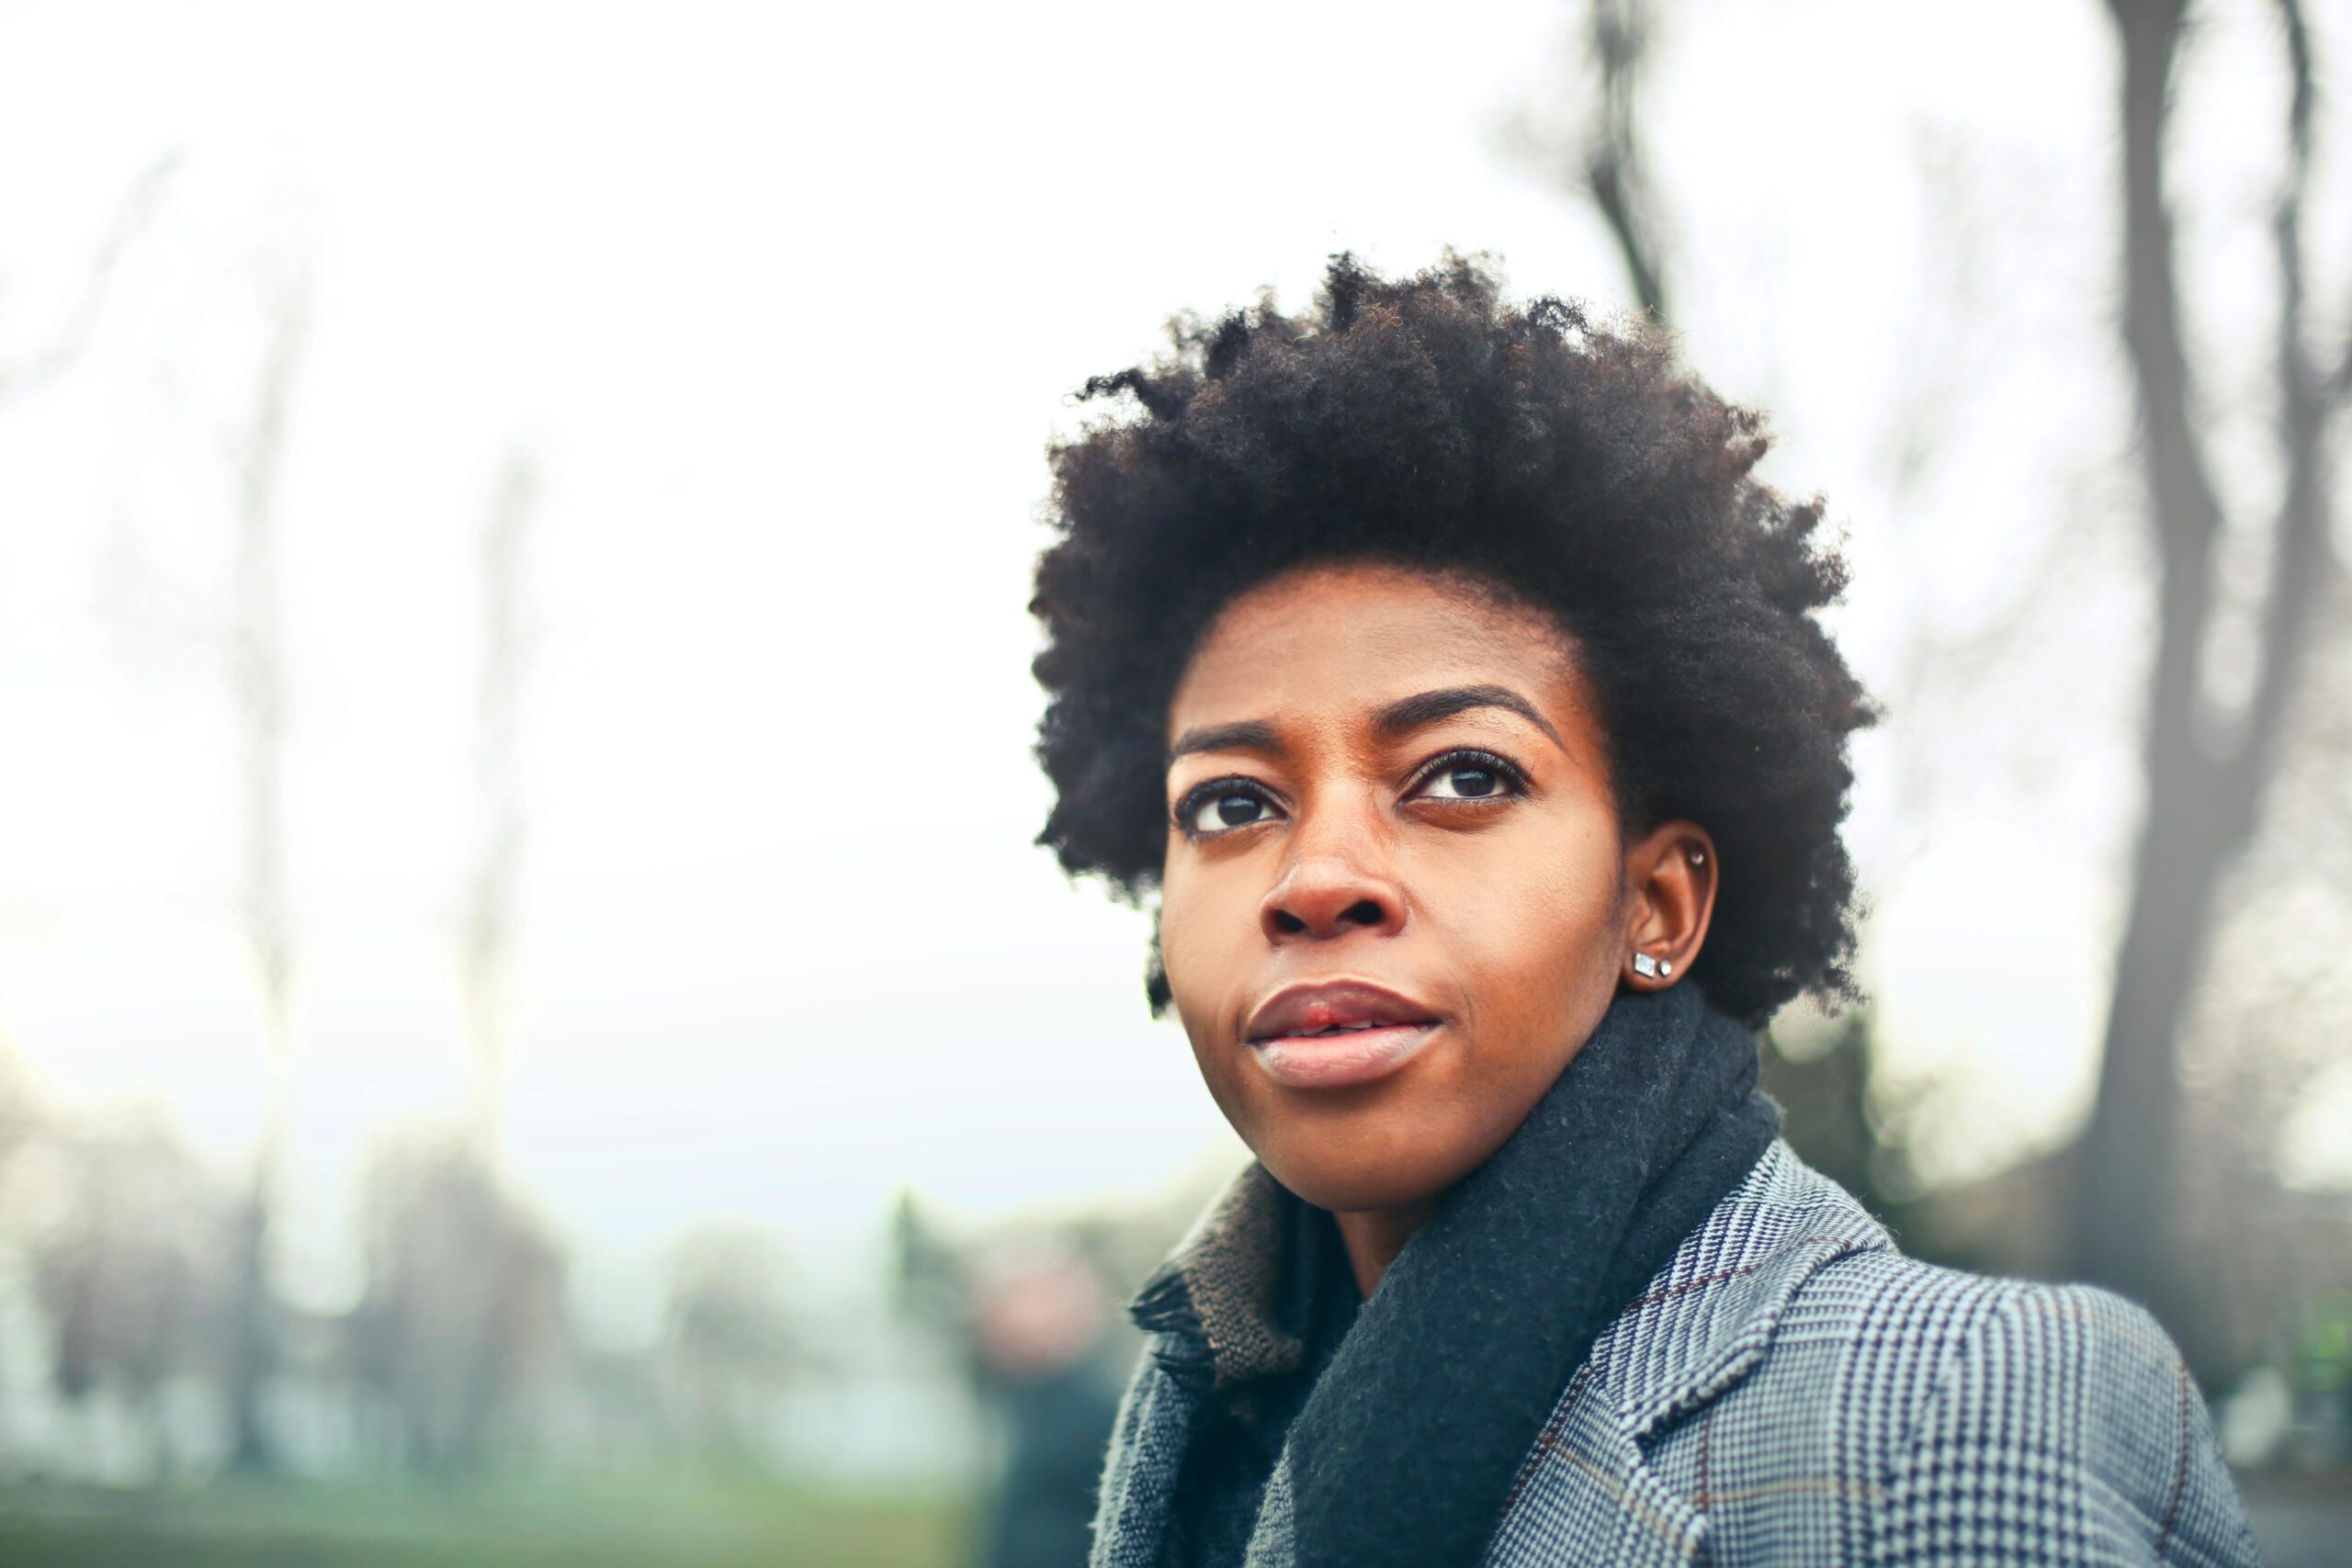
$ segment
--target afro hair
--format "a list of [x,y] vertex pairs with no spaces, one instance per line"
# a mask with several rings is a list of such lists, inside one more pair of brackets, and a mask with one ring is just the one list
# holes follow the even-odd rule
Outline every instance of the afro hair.
[[[1816,537],[1823,502],[1785,499],[1753,476],[1770,442],[1758,412],[1731,405],[1679,366],[1667,336],[1645,321],[1611,326],[1554,297],[1510,304],[1490,265],[1450,254],[1433,269],[1388,281],[1345,254],[1333,258],[1312,309],[1286,316],[1269,299],[1213,321],[1180,317],[1163,358],[1088,381],[1079,397],[1105,412],[1049,452],[1055,541],[1039,558],[1032,608],[1046,634],[1033,671],[1048,696],[1035,752],[1057,795],[1040,837],[1070,873],[1095,873],[1136,903],[1155,892],[1170,829],[1163,792],[1168,705],[1195,647],[1224,604],[1270,578],[1317,561],[1379,561],[1475,580],[1550,614],[1569,637],[1599,703],[1621,823],[1629,839],[1670,818],[1698,821],[1716,840],[1722,876],[1709,940],[1690,973],[1715,1005],[1755,1028],[1798,993],[1850,998],[1854,874],[1838,832],[1849,798],[1849,734],[1874,720],[1872,705],[1815,615],[1844,588],[1843,560]],[[1154,1006],[1167,995],[1155,964]]]

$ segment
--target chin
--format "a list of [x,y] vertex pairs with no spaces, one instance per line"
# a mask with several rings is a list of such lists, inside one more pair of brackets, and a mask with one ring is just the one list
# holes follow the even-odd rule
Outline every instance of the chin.
[[1410,1207],[1435,1198],[1462,1175],[1400,1167],[1393,1161],[1371,1158],[1343,1161],[1312,1157],[1284,1157],[1280,1151],[1261,1152],[1260,1160],[1283,1186],[1313,1205],[1340,1213]]
[[1481,1164],[1508,1135],[1510,1127],[1454,1123],[1428,1095],[1399,1097],[1395,1082],[1324,1095],[1271,1095],[1256,1101],[1238,1095],[1227,1119],[1274,1179],[1312,1205],[1340,1213],[1411,1208],[1435,1199]]

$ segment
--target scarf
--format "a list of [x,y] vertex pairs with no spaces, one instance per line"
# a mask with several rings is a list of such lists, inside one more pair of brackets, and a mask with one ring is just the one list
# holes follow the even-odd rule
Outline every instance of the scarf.
[[[1416,1568],[1476,1562],[1558,1396],[1602,1329],[1632,1301],[1764,1154],[1778,1132],[1779,1109],[1755,1090],[1759,1063],[1753,1035],[1687,985],[1655,993],[1621,992],[1585,1045],[1500,1150],[1443,1195],[1327,1356],[1279,1436],[1290,1457],[1295,1557],[1301,1568]],[[1136,1299],[1136,1321],[1169,1333],[1159,1351],[1163,1363],[1247,1411],[1253,1392],[1312,1371],[1295,1313],[1272,1310],[1296,1269],[1283,1267],[1280,1237],[1297,1234],[1298,1200],[1255,1168]]]

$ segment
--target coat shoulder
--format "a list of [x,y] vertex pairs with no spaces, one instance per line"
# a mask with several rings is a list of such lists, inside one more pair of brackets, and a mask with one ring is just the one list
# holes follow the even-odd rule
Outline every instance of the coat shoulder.
[[[2259,1555],[2200,1393],[2170,1337],[2144,1309],[2105,1289],[1977,1276],[1897,1256],[1854,1264],[1859,1301],[1838,1387],[1852,1425],[1878,1430],[1870,1450],[1878,1472],[1866,1479],[1882,1497],[1871,1531],[1879,1562],[1944,1562],[1958,1540],[1974,1562],[2256,1563]],[[1827,1269],[1818,1285],[1826,1296],[1851,1288]]]
[[[1702,1515],[1717,1562],[1963,1562],[2255,1563],[2255,1546],[2199,1393],[2168,1336],[2144,1310],[2105,1290],[1977,1275],[1907,1258],[1849,1193],[1779,1148],[1726,1206],[1761,1206],[1806,1218],[1768,1225],[1777,1238],[1723,1286],[1713,1337],[1753,1347],[1733,1373],[1690,1385],[1647,1426],[1630,1430],[1644,1465]],[[1777,1264],[1788,1276],[1770,1291],[1752,1286]],[[1667,1307],[1638,1303],[1630,1319]]]

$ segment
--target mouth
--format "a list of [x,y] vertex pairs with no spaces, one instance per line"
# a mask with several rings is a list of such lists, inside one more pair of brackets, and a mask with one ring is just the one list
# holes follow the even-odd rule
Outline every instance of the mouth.
[[1435,1034],[1442,1023],[1431,1010],[1396,992],[1367,982],[1342,979],[1285,987],[1259,1006],[1245,1027],[1244,1037],[1252,1056],[1268,1074],[1287,1087],[1302,1089],[1339,1088],[1374,1081],[1403,1067]]

